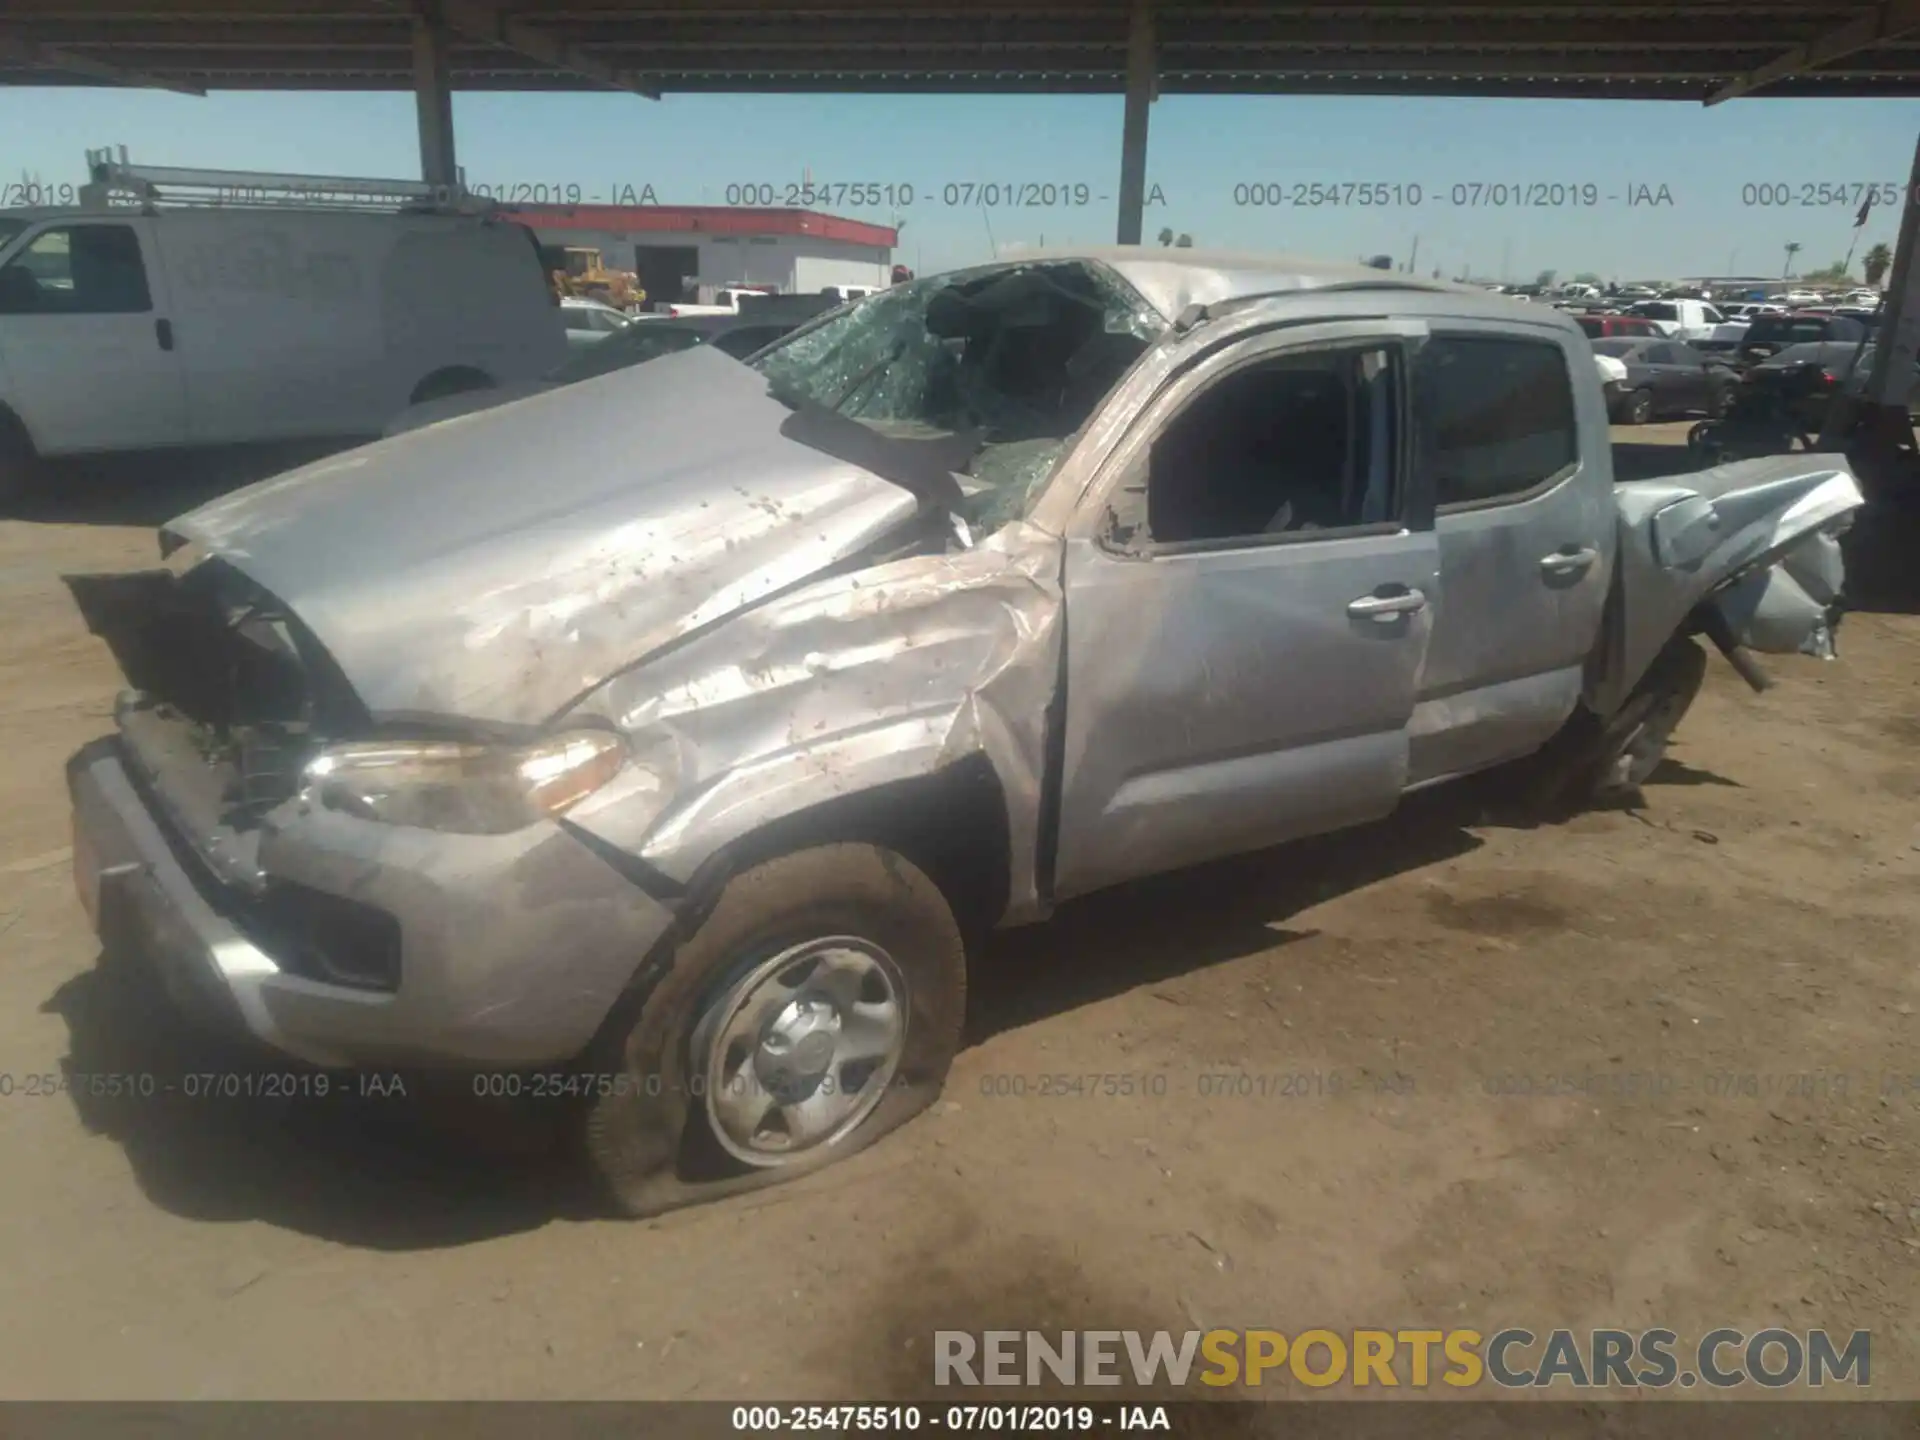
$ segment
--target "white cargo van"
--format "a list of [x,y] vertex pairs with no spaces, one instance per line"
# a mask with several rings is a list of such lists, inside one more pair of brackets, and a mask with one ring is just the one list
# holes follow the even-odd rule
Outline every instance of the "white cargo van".
[[[532,234],[521,226],[453,206],[409,203],[407,182],[315,182],[364,189],[330,208],[317,191],[295,193],[294,203],[268,203],[264,186],[234,186],[232,201],[168,204],[150,175],[164,175],[188,190],[223,171],[143,171],[97,166],[80,208],[0,212],[0,493],[23,484],[35,458],[189,445],[378,436],[391,417],[420,399],[543,375],[567,358],[565,331]],[[366,186],[399,190],[399,204],[370,202]]]
[[1695,298],[1683,298],[1663,301],[1655,300],[1639,302],[1631,306],[1630,313],[1649,319],[1665,338],[1689,341],[1711,338],[1716,327],[1726,323],[1726,318],[1715,305]]

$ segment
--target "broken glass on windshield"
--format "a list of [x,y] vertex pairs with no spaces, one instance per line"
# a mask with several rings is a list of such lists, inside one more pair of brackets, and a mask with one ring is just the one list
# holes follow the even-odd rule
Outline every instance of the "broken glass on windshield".
[[978,437],[965,471],[963,515],[983,536],[1021,514],[1074,435],[1164,326],[1161,318],[1108,269],[1081,261],[990,266],[911,282],[886,291],[801,333],[756,361],[774,394],[791,405],[814,404],[901,440],[962,434]]

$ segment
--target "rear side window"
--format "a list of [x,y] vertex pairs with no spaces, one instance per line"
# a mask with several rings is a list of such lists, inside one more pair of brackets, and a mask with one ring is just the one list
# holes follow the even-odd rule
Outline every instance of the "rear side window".
[[1605,322],[1597,318],[1587,317],[1582,317],[1577,322],[1584,333],[1591,338],[1600,338],[1606,335]]
[[1442,506],[1493,503],[1527,494],[1575,464],[1578,453],[1571,382],[1561,347],[1550,343],[1487,337],[1436,336],[1421,350],[1414,374],[1419,463],[1434,485],[1436,503]]
[[1794,344],[1816,342],[1829,337],[1834,322],[1825,317],[1813,316],[1761,316],[1749,327],[1745,339],[1750,343]]
[[152,303],[137,236],[133,228],[123,225],[77,225],[46,230],[34,238],[0,273],[0,314],[99,314],[150,312]]

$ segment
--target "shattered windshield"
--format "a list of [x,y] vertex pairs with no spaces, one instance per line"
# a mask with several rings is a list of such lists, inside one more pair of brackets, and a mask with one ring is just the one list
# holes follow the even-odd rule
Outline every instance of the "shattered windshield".
[[1077,261],[990,266],[917,280],[881,292],[800,332],[753,364],[769,378],[771,393],[792,406],[815,405],[855,420],[884,436],[907,440],[970,436],[973,455],[960,476],[964,518],[984,535],[1019,515],[1082,424],[1164,327],[1164,319],[1106,268]]

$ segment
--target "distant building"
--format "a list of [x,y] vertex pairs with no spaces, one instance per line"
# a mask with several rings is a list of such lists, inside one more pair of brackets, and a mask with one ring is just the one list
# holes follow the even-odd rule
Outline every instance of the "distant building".
[[784,293],[817,294],[831,287],[878,289],[890,284],[896,228],[806,210],[699,206],[585,205],[520,205],[506,209],[506,216],[530,227],[544,247],[598,248],[608,269],[636,271],[650,303],[700,303],[713,288],[730,285],[771,286]]

